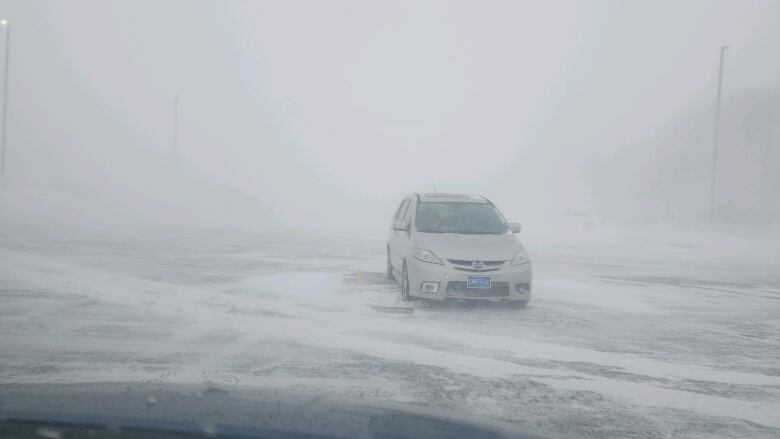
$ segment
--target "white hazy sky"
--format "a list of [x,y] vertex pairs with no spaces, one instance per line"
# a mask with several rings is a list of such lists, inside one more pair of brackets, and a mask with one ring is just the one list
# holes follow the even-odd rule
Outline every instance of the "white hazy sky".
[[411,2],[321,1],[87,1],[1,0],[0,11],[13,23],[9,155],[20,164],[11,173],[42,176],[63,168],[80,179],[101,167],[107,176],[133,161],[126,149],[169,150],[173,95],[181,98],[181,152],[183,159],[208,177],[254,195],[283,218],[310,217],[329,205],[364,205],[383,214],[401,193],[429,189],[433,179],[440,190],[483,192],[491,195],[511,214],[522,215],[526,206],[588,208],[580,178],[583,164],[595,155],[608,156],[628,144],[648,138],[675,117],[699,107],[709,109],[714,99],[719,45],[730,44],[724,90],[727,95],[750,88],[780,85],[780,1],[417,1]]

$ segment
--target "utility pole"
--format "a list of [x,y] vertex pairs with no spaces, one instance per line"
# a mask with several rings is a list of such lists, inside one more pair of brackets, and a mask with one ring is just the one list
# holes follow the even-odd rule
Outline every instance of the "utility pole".
[[709,218],[711,223],[714,219],[715,195],[716,185],[717,165],[718,155],[719,129],[721,108],[722,82],[724,61],[725,51],[731,47],[728,46],[721,46],[720,51],[719,72],[717,93],[714,138],[712,162],[709,209]]
[[10,57],[10,23],[5,19],[0,20],[0,25],[5,28],[5,52],[4,75],[3,100],[2,115],[2,136],[0,142],[0,177],[5,176],[6,158],[5,160],[6,152],[7,123],[8,82]]
[[179,98],[177,93],[174,98],[174,108],[173,131],[173,143],[172,152],[174,157],[178,156],[179,149],[178,128]]

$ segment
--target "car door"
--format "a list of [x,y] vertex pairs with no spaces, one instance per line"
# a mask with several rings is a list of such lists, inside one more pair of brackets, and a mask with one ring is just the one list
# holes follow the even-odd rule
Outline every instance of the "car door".
[[401,236],[406,233],[402,230],[398,230],[398,226],[401,224],[410,200],[407,198],[403,199],[396,212],[391,222],[390,227],[389,239],[390,259],[392,264],[395,269],[400,271],[403,258],[401,251],[400,245],[402,245]]

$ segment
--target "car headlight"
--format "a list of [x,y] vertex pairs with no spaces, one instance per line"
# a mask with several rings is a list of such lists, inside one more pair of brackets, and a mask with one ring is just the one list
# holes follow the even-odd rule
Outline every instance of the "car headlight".
[[529,262],[529,259],[527,254],[525,250],[522,250],[515,256],[511,263],[511,265],[520,265],[525,264]]
[[419,248],[415,248],[413,252],[414,257],[419,260],[424,262],[436,264],[443,264],[441,260],[432,252],[430,250]]

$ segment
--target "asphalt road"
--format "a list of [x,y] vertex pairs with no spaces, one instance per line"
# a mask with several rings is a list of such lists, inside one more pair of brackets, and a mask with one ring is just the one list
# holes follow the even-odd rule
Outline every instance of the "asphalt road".
[[293,388],[343,396],[390,401],[522,424],[579,437],[780,437],[780,263],[746,245],[715,253],[709,244],[650,241],[620,238],[526,243],[535,268],[534,298],[526,309],[506,309],[499,305],[400,303],[397,286],[384,277],[384,237],[299,231],[219,232],[208,230],[146,229],[120,235],[6,226],[0,229],[0,383],[134,381]]

